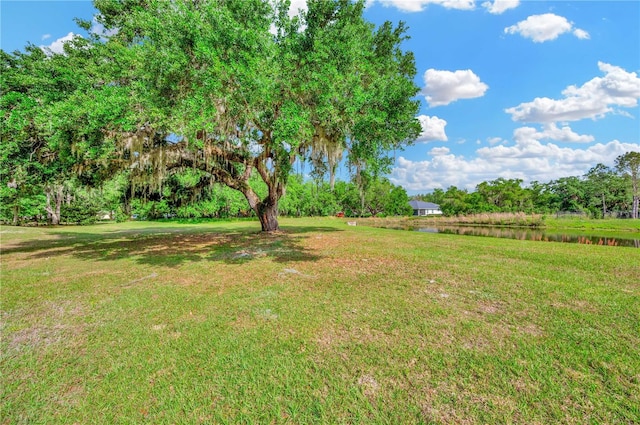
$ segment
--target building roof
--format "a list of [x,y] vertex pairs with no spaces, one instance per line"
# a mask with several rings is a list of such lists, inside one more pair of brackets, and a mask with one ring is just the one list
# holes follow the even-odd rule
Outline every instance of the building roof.
[[440,205],[429,202],[426,202],[417,200],[413,200],[409,202],[410,206],[414,209],[440,209]]

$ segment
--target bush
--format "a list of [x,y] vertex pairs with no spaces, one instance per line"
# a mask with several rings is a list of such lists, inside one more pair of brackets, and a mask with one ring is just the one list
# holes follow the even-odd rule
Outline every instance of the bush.
[[74,202],[68,205],[64,203],[61,207],[61,223],[76,224],[84,225],[93,224],[97,221],[98,208],[91,203],[78,202]]

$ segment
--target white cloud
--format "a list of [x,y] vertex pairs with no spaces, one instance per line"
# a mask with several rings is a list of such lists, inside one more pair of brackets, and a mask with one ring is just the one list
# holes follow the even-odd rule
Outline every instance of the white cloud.
[[543,144],[536,140],[519,141],[513,146],[484,147],[476,150],[477,157],[469,159],[435,148],[431,159],[423,161],[412,161],[399,156],[390,178],[394,184],[398,184],[412,192],[425,192],[437,188],[445,189],[451,186],[473,190],[477,184],[501,177],[522,179],[526,184],[532,181],[548,182],[562,177],[582,175],[598,163],[613,164],[616,157],[630,151],[640,151],[640,144],[626,143],[615,140],[605,144],[600,143],[581,149],[561,148],[554,144]]
[[434,147],[429,151],[429,155],[434,156],[440,156],[449,154],[450,150],[446,147]]
[[70,32],[65,36],[60,38],[54,41],[48,46],[40,46],[41,49],[48,53],[62,54],[64,51],[63,47],[65,43],[72,40],[79,35],[72,33],[74,32]]
[[51,38],[51,34],[44,34],[43,36],[42,34],[41,40],[43,41],[48,39]]
[[494,0],[493,2],[489,1],[482,3],[482,6],[487,9],[488,12],[492,14],[501,14],[507,10],[518,7],[520,3],[520,0]]
[[501,144],[505,142],[505,140],[499,137],[491,137],[493,138],[488,138],[487,141],[490,144],[488,145],[494,146],[497,144]]
[[288,15],[289,17],[293,17],[299,15],[301,11],[304,12],[307,10],[307,0],[291,0],[290,6],[288,11]]
[[582,39],[590,39],[590,36],[588,32],[584,30],[580,29],[575,29],[573,32],[573,33],[577,38]]
[[405,12],[421,12],[427,5],[432,4],[439,5],[448,9],[471,10],[475,8],[475,0],[379,0],[382,5],[389,7],[394,7]]
[[523,127],[519,128],[514,131],[514,139],[518,142],[525,142],[533,140],[551,140],[563,142],[588,143],[592,142],[595,140],[593,136],[589,135],[580,135],[576,133],[568,126],[564,126],[559,129],[555,123],[545,124],[543,131],[538,131],[534,128],[530,127]]
[[[289,8],[287,13],[289,18],[292,18],[296,16],[300,16],[300,14],[308,11],[307,0],[290,0]],[[272,23],[269,30],[271,34],[276,35],[277,33],[277,29],[275,23]],[[275,11],[276,2],[272,0],[269,2],[271,6]],[[370,7],[370,3],[374,0],[366,0],[366,7]],[[298,31],[302,31],[307,27],[304,24]]]
[[551,13],[529,16],[526,20],[521,21],[514,25],[505,28],[504,32],[510,34],[520,33],[523,37],[532,39],[535,42],[543,42],[553,40],[563,33],[570,32],[573,28],[575,36],[582,39],[589,38],[589,34],[585,30],[574,28],[572,23],[565,18]]
[[425,86],[422,91],[425,96],[429,106],[437,106],[446,105],[459,99],[469,99],[483,96],[489,86],[482,82],[479,77],[470,70],[458,70],[454,72],[442,70],[428,69],[424,75]]
[[596,77],[579,87],[572,85],[563,90],[564,98],[557,100],[544,97],[533,100],[505,110],[505,112],[510,113],[514,121],[548,123],[562,121],[574,121],[589,118],[594,119],[603,117],[607,113],[617,112],[611,107],[616,106],[628,108],[636,107],[640,98],[640,79],[635,72],[628,72],[619,67],[600,62],[598,66],[601,71],[605,73],[604,77]]
[[445,126],[447,125],[447,121],[436,116],[431,117],[424,115],[420,115],[418,118],[420,122],[422,127],[422,131],[416,142],[443,141],[447,141],[448,138],[445,132]]

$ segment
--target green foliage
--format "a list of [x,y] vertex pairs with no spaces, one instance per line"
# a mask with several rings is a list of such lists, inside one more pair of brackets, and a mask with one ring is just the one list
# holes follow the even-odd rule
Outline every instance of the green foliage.
[[74,202],[68,205],[64,203],[61,208],[61,222],[67,224],[74,224],[83,225],[94,224],[98,218],[99,209],[95,203],[84,201],[86,202]]
[[[630,215],[632,205],[629,201],[629,194],[633,189],[630,172],[626,173],[618,166],[615,170],[599,163],[583,176],[563,177],[547,183],[531,182],[528,187],[523,187],[521,179],[507,179],[501,178],[480,183],[474,192],[459,189],[452,185],[445,191],[438,189],[429,194],[418,195],[414,198],[439,204],[444,214],[449,216],[471,214],[503,212],[519,212],[545,214],[563,212],[585,214],[600,218],[608,216]],[[624,154],[616,161],[620,164],[620,158],[625,158]]]
[[169,217],[171,211],[169,206],[167,200],[163,199],[159,200],[148,200],[146,201],[138,199],[134,199],[131,203],[131,210],[133,217],[145,220],[155,220]]
[[[157,207],[143,208],[146,215],[157,216],[178,207],[187,216],[205,213],[184,205],[185,192],[195,191],[191,203],[203,201],[199,195],[206,183],[221,183],[241,193],[266,230],[277,230],[276,213],[295,160],[312,159],[316,166],[326,161],[330,174],[345,150],[353,164],[382,171],[389,163],[386,152],[411,142],[418,133],[415,70],[413,55],[399,48],[407,28],[386,23],[377,29],[362,18],[363,2],[309,0],[307,11],[299,18],[287,17],[288,2],[243,1],[239,2],[206,2],[153,0],[117,2],[97,0],[98,21],[114,34],[106,38],[79,39],[65,46],[65,54],[47,56],[33,45],[24,55],[1,54],[8,75],[3,80],[3,110],[11,111],[4,118],[12,144],[6,155],[20,158],[24,163],[43,165],[41,181],[49,192],[70,180],[72,171],[79,174],[84,184],[99,186],[121,170],[127,170],[132,195],[158,193],[168,186],[177,190],[153,200]],[[326,214],[332,208],[328,198],[322,202],[317,214]],[[256,175],[262,181],[265,190],[254,189]],[[186,169],[199,170],[189,177]],[[176,172],[182,173],[182,181],[175,179]]]
[[287,191],[280,203],[280,214],[291,216],[331,216],[342,211],[346,216],[351,217],[366,215],[412,215],[412,210],[408,203],[410,198],[402,187],[391,184],[388,179],[378,179],[370,185],[365,195],[367,212],[361,210],[361,201],[358,186],[352,182],[337,181],[333,189],[324,181],[304,181],[300,175],[293,175],[290,180]]
[[366,208],[368,215],[375,216],[380,214],[389,215],[408,215],[412,214],[413,210],[408,204],[409,200],[405,190],[401,187],[395,186],[387,179],[371,179],[366,186],[364,194],[364,207]]
[[640,152],[636,152],[630,151],[616,158],[616,168],[624,177],[628,178],[630,184],[632,197],[632,218],[639,218],[640,202]]
[[[2,204],[12,209],[13,221],[17,225],[20,217],[38,218],[46,210],[50,221],[57,225],[60,219],[60,198],[67,187],[75,185],[78,177],[86,184],[97,184],[109,172],[103,162],[112,150],[109,144],[104,142],[104,128],[101,123],[114,120],[117,108],[111,97],[99,97],[92,84],[95,73],[94,51],[85,39],[78,38],[72,42],[65,44],[65,54],[45,54],[40,48],[30,45],[22,52],[7,53],[2,50],[0,57],[3,70],[0,81],[2,114],[0,164],[0,186],[16,189],[0,193]],[[29,211],[29,206],[39,205],[40,211]],[[72,222],[87,220],[78,218],[74,211]],[[3,209],[3,220],[8,213]],[[114,85],[108,92],[116,90]]]
[[495,206],[497,210],[507,212],[527,212],[532,209],[530,193],[521,187],[522,179],[508,179],[500,178],[493,181],[480,183],[476,188],[476,191],[488,205]]
[[346,182],[338,181],[335,186],[334,191],[334,195],[341,211],[348,217],[354,217],[361,214],[361,206],[360,193],[357,185],[351,182]]
[[6,223],[17,225],[27,222],[36,222],[44,220],[46,199],[43,193],[25,193],[24,189],[33,187],[23,185],[18,188],[4,186],[0,186],[0,221]]
[[619,176],[614,170],[602,164],[598,164],[587,172],[583,183],[587,200],[587,207],[590,211],[592,216],[601,218],[605,218],[609,210],[624,210],[623,202],[626,197],[627,188],[623,177]]

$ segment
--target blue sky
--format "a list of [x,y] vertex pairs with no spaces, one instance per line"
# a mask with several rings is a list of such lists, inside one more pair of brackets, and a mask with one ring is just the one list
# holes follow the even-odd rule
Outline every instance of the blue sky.
[[[414,145],[395,153],[396,163],[390,178],[413,194],[451,186],[473,190],[478,183],[500,177],[545,182],[565,176],[581,175],[598,163],[612,165],[617,156],[631,150],[640,152],[640,1],[574,1],[370,0],[364,16],[378,25],[386,20],[407,22],[409,39],[403,47],[414,52],[417,66],[416,83],[420,88],[422,135]],[[2,1],[0,5],[1,19],[0,45],[6,51],[22,49],[27,42],[56,49],[70,33],[82,33],[73,21],[74,16],[91,20],[94,9],[89,1]],[[291,13],[306,6],[304,0],[293,0]]]

